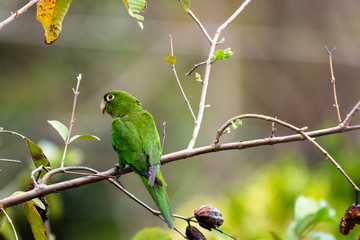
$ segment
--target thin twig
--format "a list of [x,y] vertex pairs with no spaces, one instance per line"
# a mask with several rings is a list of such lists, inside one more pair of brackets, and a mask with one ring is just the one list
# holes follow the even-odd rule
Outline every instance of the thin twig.
[[229,234],[217,228],[213,228],[213,230],[217,231],[227,236],[228,237],[233,238],[231,239],[237,240],[237,238],[236,238],[233,236],[232,236]]
[[205,28],[199,20],[191,10],[189,9],[187,12],[191,18],[195,21],[200,28],[201,30],[202,31],[209,42],[210,44],[212,41],[212,40],[210,36]]
[[15,12],[10,14],[12,15],[3,21],[1,22],[0,23],[0,29],[9,23],[16,19],[19,15],[24,13],[32,6],[38,2],[40,1],[38,0],[30,0],[27,4]]
[[70,123],[68,134],[65,144],[65,146],[62,158],[61,164],[61,168],[64,167],[64,162],[68,146],[70,143],[70,139],[72,130],[75,120],[74,115],[75,117],[75,109],[78,95],[80,94],[79,89],[80,82],[82,78],[82,76],[80,73],[77,78],[77,85],[75,90],[73,89],[72,89],[74,93],[74,97],[72,113]]
[[329,57],[329,61],[331,76],[331,82],[333,87],[334,105],[335,109],[336,107],[336,111],[339,125],[342,122],[340,113],[339,106],[337,98],[336,88],[335,79],[333,68],[332,58],[332,54],[336,49],[336,47],[334,48],[330,51],[329,50],[327,47],[328,46],[324,46],[327,52]]
[[163,126],[162,137],[161,152],[162,154],[163,152],[165,142],[166,134],[166,121],[164,121],[162,125]]
[[270,139],[271,138],[273,138],[274,137],[277,130],[276,130],[275,126],[275,122],[272,122],[271,129]]
[[[189,100],[188,100],[184,91],[181,84],[176,71],[175,64],[172,64],[172,70],[174,74],[177,81],[179,87],[185,100],[185,102],[189,109],[192,117],[195,122],[196,120],[196,118],[190,104]],[[172,37],[173,36],[169,35],[170,40],[171,54],[173,56],[174,56],[173,45],[172,41]]]
[[348,127],[348,126],[350,123],[352,119],[355,115],[360,109],[360,100],[353,108],[350,112],[345,119],[342,124],[343,124],[344,127]]
[[5,209],[1,208],[0,209],[5,215],[9,222],[12,227],[13,231],[14,231],[15,239],[18,240],[18,236],[17,235],[16,230],[11,219],[7,213],[6,213]]
[[210,74],[212,62],[212,57],[215,51],[215,48],[218,42],[219,37],[223,29],[225,29],[243,10],[251,1],[252,0],[245,0],[237,10],[218,28],[215,34],[213,39],[211,39],[210,44],[210,48],[208,56],[206,63],[205,74],[203,82],[203,85],[201,93],[198,113],[194,126],[192,136],[188,145],[187,149],[192,149],[195,145],[202,121],[204,113],[207,90]]
[[21,161],[20,160],[16,160],[10,159],[0,158],[0,161],[10,162],[15,163],[21,163]]
[[197,68],[201,66],[206,64],[206,61],[205,61],[198,63],[194,65],[194,66],[190,71],[185,74],[187,76],[191,75]]
[[284,121],[280,120],[279,119],[267,116],[258,114],[243,114],[245,115],[240,115],[229,120],[219,129],[217,134],[213,143],[214,144],[216,145],[219,141],[220,137],[226,128],[233,122],[239,119],[252,118],[260,119],[262,120],[271,121],[283,126],[284,126],[297,132],[317,148],[325,157],[326,158],[330,160],[333,164],[341,173],[353,187],[356,192],[360,192],[360,190],[357,186],[341,167],[331,156],[327,151],[323,148],[311,137],[302,129],[296,127]]

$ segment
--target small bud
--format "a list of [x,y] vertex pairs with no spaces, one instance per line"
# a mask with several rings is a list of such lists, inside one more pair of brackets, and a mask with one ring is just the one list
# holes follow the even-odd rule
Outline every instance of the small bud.
[[343,235],[347,235],[355,226],[356,224],[360,224],[360,205],[358,205],[352,204],[347,210],[345,214],[342,218],[340,226],[340,231]]
[[201,82],[202,84],[203,80],[201,79],[201,75],[200,74],[196,72],[195,74],[195,78],[197,82]]
[[226,134],[231,132],[230,127],[227,127],[223,132],[223,134]]
[[186,235],[189,240],[206,240],[205,236],[195,227],[189,225],[188,227],[187,225],[186,231]]
[[200,226],[206,229],[211,230],[211,228],[217,228],[223,224],[224,219],[222,218],[222,214],[219,210],[214,207],[206,205],[204,205],[194,211],[195,217],[198,221]]

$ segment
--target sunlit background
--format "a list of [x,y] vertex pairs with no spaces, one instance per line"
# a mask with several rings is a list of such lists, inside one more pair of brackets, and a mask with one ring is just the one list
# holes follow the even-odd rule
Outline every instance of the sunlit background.
[[[116,155],[111,146],[110,131],[111,118],[101,114],[99,106],[103,93],[117,88],[131,93],[141,101],[144,108],[153,114],[159,131],[162,132],[162,123],[166,120],[166,136],[164,154],[185,149],[192,135],[193,121],[171,70],[163,55],[170,53],[169,35],[172,35],[178,75],[193,109],[197,113],[202,83],[195,82],[195,76],[184,76],[195,64],[206,60],[210,45],[194,21],[184,12],[177,0],[149,1],[145,13],[144,31],[129,16],[121,1],[109,0],[73,1],[63,23],[63,30],[59,39],[50,46],[44,44],[42,26],[36,19],[36,6],[0,30],[0,127],[23,134],[41,145],[51,162],[60,161],[64,145],[60,137],[46,120],[58,120],[68,125],[70,119],[76,78],[80,72],[83,76],[76,112],[76,119],[73,134],[91,133],[102,140],[71,143],[66,165],[85,165],[101,171],[113,167],[116,162]],[[231,48],[234,54],[229,60],[216,62],[212,68],[206,104],[211,105],[206,110],[196,146],[210,145],[219,127],[228,119],[243,113],[259,113],[277,117],[300,127],[309,126],[309,131],[337,125],[328,60],[324,45],[337,48],[334,54],[334,66],[340,110],[343,118],[359,99],[360,51],[360,3],[356,1],[318,0],[276,1],[254,0],[235,21],[226,28],[221,36],[225,38],[219,49]],[[240,239],[271,239],[270,232],[275,232],[285,239],[286,228],[292,219],[294,200],[300,195],[327,200],[337,212],[337,221],[321,225],[318,230],[331,232],[339,239],[354,239],[360,228],[355,228],[352,236],[344,237],[338,231],[341,217],[356,198],[351,186],[330,163],[307,142],[298,142],[243,150],[213,153],[178,161],[162,166],[162,172],[168,184],[168,193],[174,213],[186,216],[192,216],[194,209],[204,204],[210,204],[222,211],[225,220],[222,229]],[[51,229],[57,239],[129,239],[144,227],[159,226],[166,229],[166,225],[105,181],[49,196]],[[20,159],[22,164],[0,163],[0,198],[7,196],[18,190],[24,190],[30,179],[29,175],[33,165],[24,141],[17,137],[1,134],[0,139],[0,158]],[[351,132],[317,139],[339,163],[355,182],[359,183],[359,132]],[[242,1],[228,0],[199,1],[193,0],[191,9],[212,36],[217,28],[239,7]],[[245,120],[242,126],[223,137],[221,142],[229,142],[269,137],[272,124],[253,120]],[[126,188],[148,204],[154,206],[144,187],[135,174],[128,174],[120,179]],[[21,206],[8,210],[22,239],[31,239],[31,233]],[[1,0],[0,5],[0,22],[27,3],[27,0]],[[218,232],[202,230],[211,239],[229,239]],[[186,223],[176,219],[176,226],[184,232]],[[277,126],[277,135],[290,133]],[[173,239],[183,239],[180,235],[172,231]],[[203,76],[203,67],[196,70]],[[59,181],[67,177],[61,176],[53,181]]]

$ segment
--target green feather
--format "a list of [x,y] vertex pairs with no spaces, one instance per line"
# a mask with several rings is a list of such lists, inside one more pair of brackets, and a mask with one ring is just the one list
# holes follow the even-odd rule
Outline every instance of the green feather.
[[173,228],[173,220],[167,193],[165,188],[166,183],[161,174],[159,164],[161,153],[161,148],[159,135],[154,121],[152,115],[148,112],[142,109],[139,101],[134,97],[126,92],[118,91],[112,91],[105,94],[101,107],[103,112],[107,112],[113,119],[111,132],[112,138],[112,145],[118,156],[119,164],[122,169],[127,165],[137,174],[140,176],[144,184],[163,216],[170,229]]

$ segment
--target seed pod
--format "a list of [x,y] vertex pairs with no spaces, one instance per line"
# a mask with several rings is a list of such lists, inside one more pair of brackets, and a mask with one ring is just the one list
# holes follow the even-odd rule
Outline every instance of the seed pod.
[[347,235],[354,227],[356,224],[360,224],[360,205],[352,204],[347,210],[345,214],[342,218],[340,226],[340,231],[343,235]]
[[206,240],[205,236],[195,227],[189,225],[188,227],[187,225],[186,231],[186,235],[189,240]]
[[199,223],[200,226],[211,231],[211,228],[217,228],[222,225],[224,220],[222,217],[222,213],[216,208],[211,206],[205,205],[204,205],[194,211],[195,217]]

